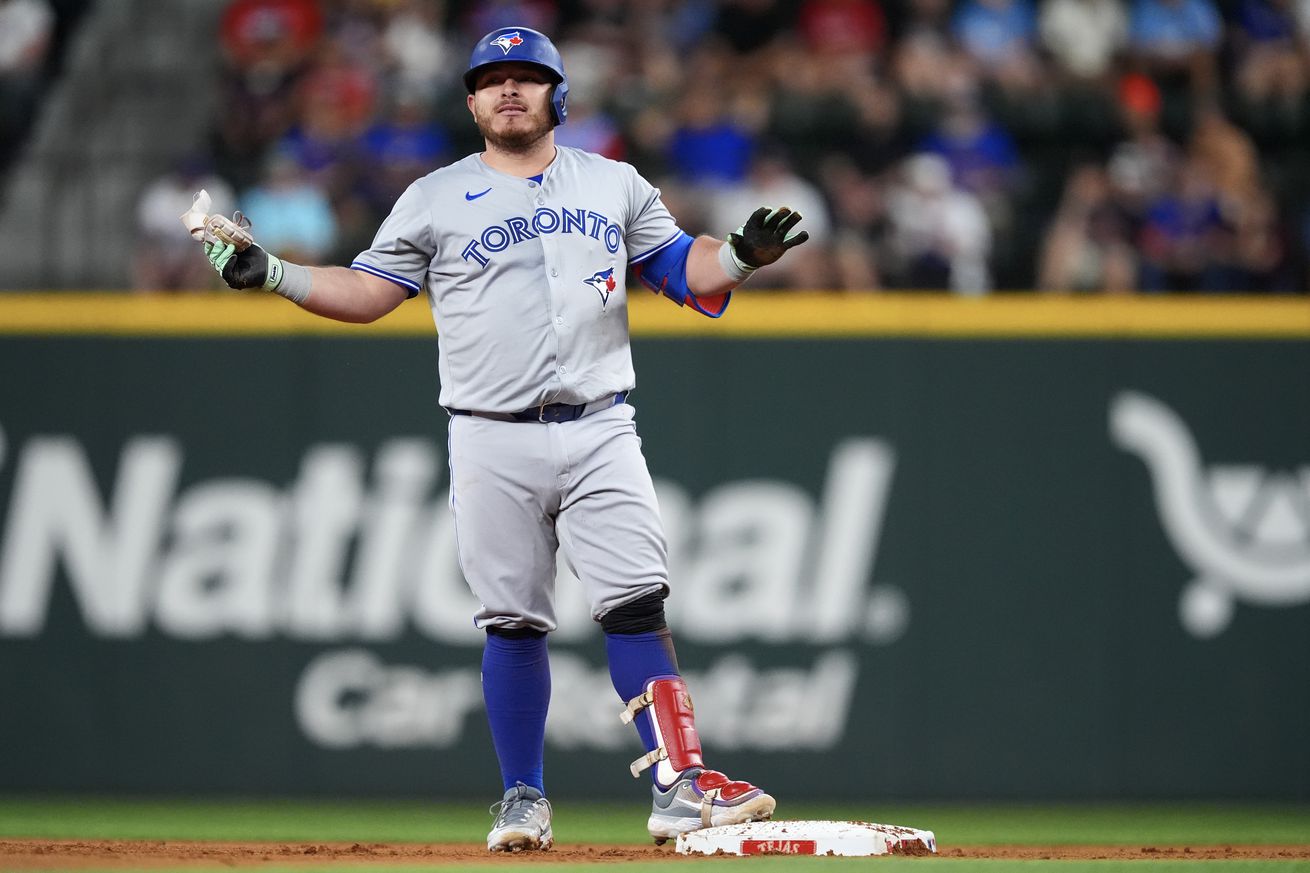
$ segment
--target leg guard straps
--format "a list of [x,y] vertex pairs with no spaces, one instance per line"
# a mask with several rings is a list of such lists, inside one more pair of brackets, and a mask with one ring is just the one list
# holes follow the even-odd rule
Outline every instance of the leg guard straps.
[[640,757],[630,764],[630,771],[634,778],[639,777],[642,772],[647,769],[663,760],[667,760],[668,756],[665,748],[661,747]]
[[644,692],[631,700],[619,717],[623,723],[631,723],[643,710],[650,720],[657,747],[631,764],[630,769],[635,777],[652,766],[661,765],[656,778],[664,784],[671,784],[678,774],[693,767],[703,767],[701,747],[695,726],[693,705],[684,680],[680,677],[655,679],[648,683]]
[[620,713],[620,719],[623,724],[629,724],[633,722],[637,714],[653,703],[652,693],[648,690],[629,701],[625,711]]
[[701,805],[701,817],[702,827],[707,828],[711,826],[712,822],[711,823],[714,802],[721,792],[720,788],[715,788],[705,791],[704,793]]

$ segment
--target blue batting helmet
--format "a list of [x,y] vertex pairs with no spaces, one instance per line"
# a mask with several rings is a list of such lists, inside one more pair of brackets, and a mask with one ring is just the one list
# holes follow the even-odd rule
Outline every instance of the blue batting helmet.
[[464,75],[464,80],[469,93],[474,93],[478,70],[493,64],[514,61],[533,64],[548,71],[555,84],[551,97],[551,104],[555,125],[564,123],[567,113],[566,101],[568,92],[568,83],[564,71],[561,55],[550,39],[538,31],[523,27],[502,27],[491,32],[478,41],[471,55],[468,69]]

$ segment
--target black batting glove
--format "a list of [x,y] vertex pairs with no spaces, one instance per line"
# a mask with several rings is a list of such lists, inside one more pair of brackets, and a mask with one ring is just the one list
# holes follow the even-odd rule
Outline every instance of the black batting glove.
[[728,241],[737,259],[748,268],[755,269],[776,262],[790,249],[808,240],[810,234],[803,230],[789,237],[788,234],[803,217],[786,206],[773,210],[767,207],[761,207],[755,211],[735,233],[729,234]]
[[229,287],[235,289],[248,289],[261,288],[274,291],[280,283],[284,270],[280,260],[270,255],[256,243],[238,253],[231,244],[218,243],[206,243],[206,252],[211,262]]

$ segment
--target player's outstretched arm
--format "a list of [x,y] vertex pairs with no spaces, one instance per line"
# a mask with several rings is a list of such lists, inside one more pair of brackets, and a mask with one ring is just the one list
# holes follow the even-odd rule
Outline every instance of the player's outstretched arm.
[[687,273],[688,288],[699,297],[726,293],[742,283],[757,269],[777,261],[790,249],[805,242],[810,237],[807,231],[791,232],[803,217],[786,206],[776,209],[761,206],[724,242],[708,236],[697,238],[688,254]]
[[363,272],[340,267],[307,267],[283,261],[253,244],[238,253],[232,244],[206,242],[206,255],[229,287],[236,289],[263,289],[285,296],[309,312],[339,321],[359,323],[371,322],[395,309],[407,296],[405,289],[385,279]]
[[299,306],[312,313],[337,320],[358,323],[369,323],[392,311],[408,298],[404,288],[390,281],[361,271],[338,266],[328,267],[308,267],[313,290]]

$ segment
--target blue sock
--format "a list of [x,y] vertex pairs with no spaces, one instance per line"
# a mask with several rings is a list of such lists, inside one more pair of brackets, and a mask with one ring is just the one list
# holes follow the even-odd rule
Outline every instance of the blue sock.
[[[671,633],[667,627],[657,631],[634,634],[606,634],[606,646],[610,673],[613,686],[625,704],[642,693],[652,679],[678,677],[679,673]],[[648,718],[639,717],[633,721],[648,752],[653,751],[657,745]]]
[[515,638],[487,634],[482,664],[482,688],[493,741],[499,762],[505,791],[520,782],[544,792],[543,768],[545,725],[551,690],[551,685],[546,636]]

